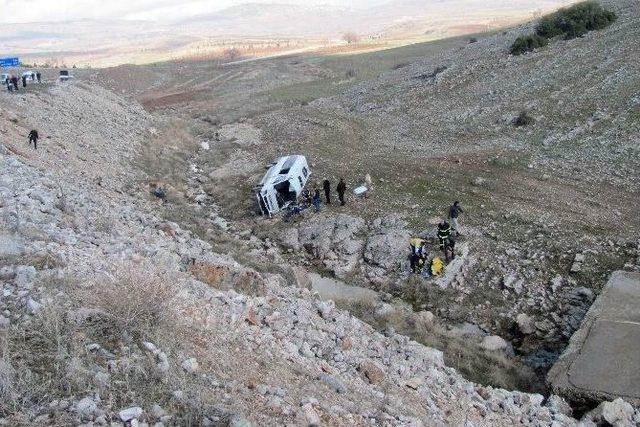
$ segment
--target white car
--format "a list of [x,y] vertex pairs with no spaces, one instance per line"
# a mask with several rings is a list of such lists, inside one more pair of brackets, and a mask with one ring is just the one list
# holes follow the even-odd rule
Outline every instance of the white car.
[[62,82],[70,80],[74,78],[74,76],[70,74],[68,70],[60,70],[59,75],[59,80]]
[[300,196],[311,174],[305,157],[301,155],[291,155],[280,158],[272,164],[258,186],[254,187],[254,193],[256,197],[259,209],[262,214],[271,217],[296,201]]
[[0,75],[0,83],[3,84],[5,83],[7,79],[11,77],[11,75],[9,74],[3,73],[1,74]]

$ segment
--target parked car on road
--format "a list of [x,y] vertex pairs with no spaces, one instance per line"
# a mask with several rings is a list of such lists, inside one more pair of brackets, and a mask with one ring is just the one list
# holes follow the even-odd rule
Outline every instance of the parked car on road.
[[70,80],[74,78],[74,76],[70,74],[71,73],[67,70],[60,70],[59,75],[59,81],[63,82],[66,81]]

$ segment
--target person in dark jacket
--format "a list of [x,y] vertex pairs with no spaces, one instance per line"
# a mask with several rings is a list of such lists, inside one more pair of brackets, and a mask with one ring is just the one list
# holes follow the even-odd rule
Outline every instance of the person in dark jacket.
[[456,236],[460,236],[458,218],[460,214],[464,213],[459,201],[455,201],[453,205],[449,209],[449,213],[448,217],[450,222],[452,231],[456,233]]
[[39,138],[39,136],[37,130],[33,129],[34,130],[31,130],[28,136],[30,146],[33,142],[34,149],[38,150],[37,149],[37,142]]
[[336,189],[338,194],[339,201],[341,206],[344,206],[346,202],[345,201],[346,184],[343,178],[340,178],[339,184],[338,185]]
[[331,192],[331,184],[329,180],[328,179],[324,179],[323,184],[323,188],[325,196],[326,202],[327,204],[331,204],[330,194]]
[[16,92],[18,89],[18,79],[15,75],[11,77],[11,81],[14,89]]
[[444,249],[444,254],[446,262],[449,262],[455,259],[455,248],[456,242],[455,238],[453,234],[452,233],[446,241],[445,240]]
[[41,83],[41,74],[38,70],[36,73],[36,78],[38,83]]
[[313,207],[314,205],[315,212],[320,212],[321,203],[321,199],[320,190],[316,187],[315,186],[312,201]]
[[22,83],[23,87],[26,87],[27,85],[27,76],[23,75],[22,78]]

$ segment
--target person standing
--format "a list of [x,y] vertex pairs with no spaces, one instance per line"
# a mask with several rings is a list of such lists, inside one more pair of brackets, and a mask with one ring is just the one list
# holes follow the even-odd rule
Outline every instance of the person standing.
[[314,207],[316,213],[321,211],[320,210],[321,204],[321,199],[320,190],[316,187],[315,186],[312,201],[312,203]]
[[456,236],[460,236],[458,218],[460,214],[464,213],[459,201],[455,201],[453,205],[449,209],[449,215],[448,215],[451,226],[452,231],[455,232]]
[[343,178],[340,178],[339,184],[338,185],[336,189],[338,194],[339,201],[341,206],[344,206],[346,202],[345,201],[346,184]]
[[326,202],[326,204],[331,204],[330,194],[331,192],[331,184],[329,180],[328,179],[324,179],[323,184],[323,188],[325,196]]
[[449,223],[445,220],[438,224],[437,233],[437,237],[439,242],[439,246],[442,251],[446,254],[446,246],[447,248],[449,238],[451,234],[451,227]]
[[12,75],[11,80],[12,86],[13,84],[13,89],[16,91],[18,91],[18,78],[14,75]]
[[27,85],[27,77],[26,75],[22,75],[22,83],[24,89]]
[[40,71],[37,71],[36,74],[36,78],[38,83],[41,83],[41,75]]
[[34,149],[37,150],[37,142],[39,138],[39,136],[37,130],[33,129],[34,130],[31,130],[28,136],[30,146],[33,142]]

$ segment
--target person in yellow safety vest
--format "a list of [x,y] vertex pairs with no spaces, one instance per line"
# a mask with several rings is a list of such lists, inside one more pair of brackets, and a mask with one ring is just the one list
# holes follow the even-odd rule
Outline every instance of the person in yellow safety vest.
[[412,238],[410,241],[410,261],[412,272],[418,274],[422,272],[424,265],[426,261],[427,255],[426,240],[419,238]]
[[431,264],[431,275],[434,276],[438,276],[442,274],[444,268],[444,264],[441,258],[436,256],[433,260]]

